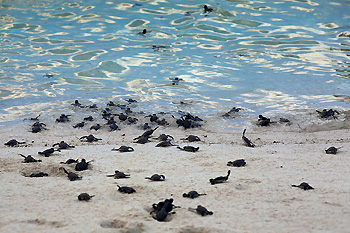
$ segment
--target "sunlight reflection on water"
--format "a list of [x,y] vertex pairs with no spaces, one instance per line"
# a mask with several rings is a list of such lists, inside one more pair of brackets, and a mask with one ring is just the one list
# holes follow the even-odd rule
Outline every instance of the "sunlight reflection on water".
[[[174,109],[174,104],[183,99],[193,100],[187,111],[209,114],[236,106],[242,107],[253,114],[272,112],[282,114],[291,114],[297,110],[328,107],[348,108],[348,90],[341,87],[349,83],[349,43],[350,36],[348,23],[350,7],[347,1],[308,1],[287,0],[278,2],[268,1],[230,1],[220,0],[211,6],[214,10],[210,13],[204,13],[202,1],[193,0],[186,4],[175,1],[127,1],[123,2],[77,1],[68,3],[64,1],[5,1],[0,2],[0,78],[1,122],[11,121],[30,112],[57,107],[62,102],[71,102],[75,99],[95,99],[96,103],[103,104],[114,98],[129,96],[149,103],[153,110]],[[171,85],[170,77],[180,77],[186,80],[177,86]],[[42,76],[47,73],[54,75],[49,79]],[[147,28],[147,34],[137,34]]]

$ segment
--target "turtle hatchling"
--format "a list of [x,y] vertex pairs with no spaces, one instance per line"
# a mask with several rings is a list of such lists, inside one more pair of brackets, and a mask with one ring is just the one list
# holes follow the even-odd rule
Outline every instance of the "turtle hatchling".
[[126,178],[130,178],[130,175],[128,174],[126,174],[117,170],[116,170],[114,174],[112,175],[107,175],[107,177],[114,177],[116,179]]
[[308,190],[315,189],[307,183],[305,182],[303,182],[299,185],[292,185],[292,187],[297,187],[304,190]]
[[203,216],[209,215],[213,215],[213,212],[212,211],[208,211],[206,208],[201,205],[198,205],[196,209],[192,208],[189,208],[189,210],[194,211],[200,215]]
[[127,152],[132,152],[135,150],[131,147],[127,146],[121,146],[118,148],[113,148],[112,151]]
[[63,171],[67,174],[68,178],[70,181],[80,180],[83,178],[81,177],[80,177],[76,174],[72,172],[68,172],[65,168],[62,167]]
[[25,156],[22,154],[18,154],[24,158],[24,159],[23,163],[27,163],[38,162],[42,162],[42,160],[38,160],[34,159],[31,155]]
[[142,138],[138,138],[135,142],[135,143],[144,144],[151,141],[148,140],[148,137],[140,137]]
[[57,143],[53,144],[52,148],[53,147],[58,146],[60,150],[61,149],[66,149],[75,148],[75,146],[72,146],[67,143],[63,141],[59,142],[61,143]]
[[118,187],[118,191],[124,193],[130,194],[136,192],[136,190],[134,188],[126,186],[121,186],[117,185]]
[[43,155],[46,157],[48,157],[54,153],[56,151],[61,151],[59,149],[55,150],[54,148],[51,148],[47,149],[41,152],[38,152],[38,154]]
[[93,197],[96,195],[92,195],[90,196],[89,194],[85,193],[80,193],[82,194],[78,195],[78,200],[81,201],[88,201]]
[[197,136],[193,135],[190,135],[186,138],[181,138],[181,140],[188,140],[189,142],[200,141],[202,140]]
[[77,123],[77,124],[72,127],[74,128],[81,128],[85,126],[85,122],[79,122],[81,123]]
[[90,135],[81,137],[80,140],[85,139],[86,139],[87,142],[92,142],[101,140],[103,140],[95,137],[91,134]]
[[145,179],[148,179],[154,181],[164,181],[165,180],[165,176],[163,175],[155,174],[150,177],[145,177]]
[[179,145],[177,148],[181,150],[183,150],[189,152],[195,152],[199,150],[199,147],[188,146],[184,146],[182,149]]
[[34,173],[29,176],[31,177],[41,177],[48,176],[48,174],[43,172],[38,172],[40,173]]
[[335,154],[339,151],[337,150],[341,148],[340,146],[339,148],[333,147],[329,147],[329,148],[325,150],[326,154]]
[[78,159],[74,160],[76,159],[69,159],[64,162],[61,162],[61,164],[67,164],[78,163]]
[[102,126],[99,124],[97,124],[92,126],[91,125],[90,130],[95,130],[95,131],[99,130]]
[[216,177],[215,179],[211,179],[209,180],[212,185],[218,184],[219,183],[223,183],[227,181],[231,172],[230,171],[229,169],[228,172],[226,176],[224,176]]
[[242,137],[242,139],[247,147],[255,147],[255,145],[250,141],[252,140],[250,140],[246,137],[245,136],[246,129],[244,129]]
[[155,146],[158,147],[165,147],[176,146],[173,144],[169,141],[163,141],[159,143]]
[[200,196],[206,195],[205,193],[201,194],[200,194],[196,191],[191,191],[187,193],[183,193],[183,197],[187,198],[191,198],[192,199],[196,198]]
[[145,132],[141,135],[133,139],[136,140],[137,140],[141,138],[148,138],[153,134],[156,129],[158,129],[158,127],[154,127],[156,128],[149,130]]
[[170,214],[176,213],[174,212],[171,213],[171,211],[175,208],[181,208],[178,206],[173,205],[173,200],[171,197],[170,199],[166,199],[165,201],[160,202],[157,204],[154,203],[152,206],[153,210],[150,213],[154,219],[155,219],[158,221],[165,221],[167,216]]
[[20,142],[15,139],[11,139],[13,140],[10,140],[3,145],[6,145],[12,147],[17,146],[21,144],[25,144],[27,142]]
[[227,166],[242,167],[246,165],[246,163],[244,159],[240,159],[233,161],[229,161],[227,164]]
[[75,167],[76,172],[77,171],[81,171],[89,169],[88,168],[89,163],[95,161],[93,160],[92,160],[88,162],[86,162],[86,161],[84,158],[80,161],[82,162],[77,163]]
[[37,133],[41,131],[42,129],[47,130],[47,128],[43,127],[47,125],[46,124],[38,122],[36,122],[32,125],[31,132],[33,133]]
[[161,134],[157,139],[156,137],[157,140],[166,141],[173,139],[172,140],[174,139],[173,136],[164,134]]
[[69,122],[70,121],[69,116],[72,116],[70,115],[61,114],[59,118],[56,119],[56,122],[60,122],[64,123],[65,122]]

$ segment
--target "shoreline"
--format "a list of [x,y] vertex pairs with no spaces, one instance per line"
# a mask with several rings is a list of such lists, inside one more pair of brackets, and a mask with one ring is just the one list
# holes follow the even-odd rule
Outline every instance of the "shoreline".
[[[1,207],[0,230],[6,232],[153,232],[264,232],[297,231],[316,232],[321,231],[346,232],[350,227],[350,212],[347,207],[350,200],[349,164],[350,134],[348,128],[327,131],[335,121],[328,121],[321,131],[312,132],[308,128],[301,129],[284,127],[252,127],[245,135],[256,144],[255,148],[244,147],[240,132],[215,132],[205,125],[201,128],[185,130],[181,128],[160,126],[153,134],[158,137],[161,133],[170,134],[175,138],[174,143],[182,146],[191,145],[200,147],[199,151],[194,153],[182,151],[174,147],[164,148],[154,147],[159,141],[154,139],[143,145],[133,143],[132,139],[144,132],[136,127],[126,127],[116,132],[98,131],[92,135],[103,139],[94,143],[81,142],[77,138],[89,134],[90,129],[72,129],[71,124],[57,124],[49,129],[35,134],[27,131],[24,124],[10,130],[0,129],[0,157],[1,161],[0,174],[3,201]],[[82,180],[69,181],[65,173],[59,169],[68,158],[94,160],[88,170],[76,173],[82,176]],[[159,222],[153,219],[149,213],[153,204],[164,200],[173,197],[174,204],[182,207],[175,210],[176,214],[167,216],[167,222]],[[36,154],[63,140],[76,148],[59,152],[47,158]],[[202,205],[215,214],[203,217],[188,210],[189,206],[194,208],[198,205]],[[211,185],[208,179],[220,176],[225,176],[228,170],[232,171],[227,183]],[[130,179],[113,179],[105,175],[112,174],[116,169],[131,175]],[[19,141],[25,140],[30,146],[8,147],[3,144],[13,138]],[[167,179],[163,182],[152,182],[144,178],[156,173],[164,174]],[[19,154],[31,155],[37,159],[42,159],[41,163],[25,164]],[[183,198],[181,194],[194,190],[208,195],[192,199]],[[117,184],[134,187],[137,193],[125,194],[118,192]],[[244,158],[247,163],[245,167],[228,167],[226,162]],[[123,145],[131,146],[136,150],[127,154],[110,150]],[[316,189],[306,191],[290,186],[306,181]],[[28,174],[35,171],[47,172],[50,176],[36,178],[24,177],[23,173]],[[84,191],[95,196],[88,202],[79,202],[77,196]],[[198,135],[202,141],[190,143],[179,140],[191,134]],[[336,155],[326,154],[324,150],[331,146],[342,147]],[[67,170],[74,171],[74,165],[63,165]],[[338,123],[347,124],[346,120]]]

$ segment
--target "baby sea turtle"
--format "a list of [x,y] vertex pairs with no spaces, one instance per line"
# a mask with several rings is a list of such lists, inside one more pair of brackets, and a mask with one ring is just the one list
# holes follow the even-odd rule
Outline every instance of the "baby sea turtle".
[[121,186],[117,185],[118,187],[118,191],[124,193],[130,194],[136,192],[136,190],[134,188],[126,186]]
[[341,148],[340,146],[339,148],[333,147],[329,147],[329,148],[325,150],[326,154],[335,154],[339,151],[337,150]]
[[176,77],[172,78],[174,77],[171,77],[168,79],[172,81],[172,85],[179,85],[180,81],[184,81],[184,79]]
[[142,138],[138,138],[135,142],[135,143],[144,144],[151,141],[148,140],[148,137],[140,137]]
[[183,197],[187,198],[191,198],[192,199],[196,198],[200,196],[207,195],[204,193],[205,194],[200,194],[196,191],[191,191],[187,193],[183,193]]
[[91,109],[95,109],[98,108],[96,104],[91,104],[93,105],[86,106]]
[[78,101],[80,100],[74,100],[76,101],[72,104],[71,105],[76,107],[80,107],[83,108],[84,106]]
[[86,162],[86,161],[84,158],[80,161],[82,162],[77,163],[75,167],[76,172],[77,171],[81,171],[89,169],[88,168],[89,163],[95,161],[93,160],[92,160],[88,162]]
[[85,193],[80,193],[82,194],[78,195],[78,200],[81,201],[88,201],[93,197],[96,195],[92,195],[90,196],[89,194]]
[[87,121],[92,121],[95,119],[91,116],[87,116],[89,117],[86,117],[82,120]]
[[113,148],[112,151],[127,152],[131,152],[135,150],[131,147],[127,146],[120,146],[120,147],[116,149],[117,148]]
[[70,115],[61,114],[59,118],[56,119],[56,122],[62,122],[60,123],[69,122],[70,121],[69,116],[72,116]]
[[42,76],[48,78],[53,78],[55,76],[52,74],[47,73]]
[[[125,110],[126,115],[127,114],[130,114],[134,112],[129,108],[131,107],[127,107]],[[138,120],[137,118],[136,120]]]
[[78,163],[78,159],[74,160],[76,159],[68,159],[67,161],[63,162],[60,163],[63,164],[67,164]]
[[145,30],[144,28],[142,32],[138,32],[138,35],[145,35],[147,32],[146,28]]
[[227,166],[242,167],[246,165],[246,163],[244,159],[240,159],[233,161],[229,161],[227,164]]
[[112,114],[112,113],[106,110],[103,110],[101,114],[103,118],[104,119],[108,120],[109,118]]
[[107,175],[107,177],[114,177],[116,179],[126,178],[130,178],[130,175],[128,174],[126,174],[117,170],[116,170],[114,174],[112,175]]
[[59,149],[66,149],[75,148],[75,146],[72,146],[67,143],[63,141],[59,142],[61,143],[57,143],[53,144],[52,148],[53,147],[54,147],[58,145]]
[[191,118],[187,118],[181,117],[181,118],[176,120],[176,122],[178,125],[178,127],[182,126],[186,129],[198,127],[201,127],[201,124],[200,124],[196,121]]
[[145,124],[141,126],[141,129],[146,130],[150,129],[150,127],[148,123],[143,123]]
[[109,129],[110,132],[118,130],[120,130],[117,124],[113,124],[109,125],[110,131]]
[[199,150],[199,147],[188,146],[184,146],[182,149],[179,145],[177,148],[181,150],[183,150],[189,152],[195,152]]
[[150,213],[154,219],[155,219],[158,221],[165,221],[168,214],[171,214],[171,211],[175,208],[180,208],[180,207],[173,205],[173,200],[171,197],[170,199],[166,199],[165,201],[160,202],[157,204],[153,204],[152,206],[153,210]]
[[32,117],[28,119],[29,118],[25,118],[24,120],[37,121],[39,121],[39,117],[42,115],[40,114],[36,117]]
[[141,138],[147,138],[147,139],[153,134],[156,129],[158,129],[158,126],[153,129],[149,130],[145,132],[141,135],[133,139],[136,140],[137,140]]
[[169,125],[169,124],[164,118],[161,120],[157,120],[156,122],[157,124],[162,126]]
[[156,122],[158,120],[158,116],[156,114],[152,114],[152,115],[145,116],[145,118],[148,117],[150,117],[150,122]]
[[55,150],[54,148],[50,148],[48,149],[47,149],[41,152],[38,152],[38,154],[43,155],[46,157],[48,157],[54,153],[56,151],[61,151],[58,149]]
[[79,177],[76,173],[70,172],[69,172],[63,167],[62,166],[63,171],[68,175],[68,178],[70,181],[81,180],[82,178],[83,177]]
[[112,101],[110,101],[105,105],[113,107],[111,106],[118,106]]
[[242,137],[242,139],[247,147],[255,147],[255,145],[246,137],[245,136],[246,129],[244,129]]
[[47,128],[43,127],[47,125],[46,124],[38,122],[36,122],[32,125],[31,132],[33,133],[37,133],[41,131],[42,129],[47,130]]
[[29,176],[31,177],[41,177],[48,176],[48,174],[43,172],[38,172],[40,173],[34,173]]
[[12,139],[10,140],[3,145],[6,145],[12,147],[17,146],[21,144],[25,144],[27,142],[20,142],[15,139]]
[[296,187],[300,188],[304,190],[308,190],[315,189],[308,184],[309,183],[303,182],[299,185],[292,185],[292,187]]
[[204,13],[209,13],[213,11],[213,8],[211,8],[206,5],[204,5]]
[[154,212],[156,211],[152,212],[151,213],[152,217],[158,221],[162,222],[163,220],[164,222],[169,213],[164,210],[166,209],[161,209],[161,210]]
[[129,99],[125,99],[126,102],[131,103],[137,103],[137,100],[130,98]]
[[99,124],[97,124],[92,126],[91,125],[90,130],[95,130],[95,131],[99,130],[102,126]]
[[77,124],[72,127],[74,128],[81,128],[85,126],[85,122],[79,122],[81,123],[77,123]]
[[283,123],[291,123],[289,119],[285,118],[280,118],[280,121],[278,122]]
[[86,139],[87,142],[92,142],[101,140],[103,140],[95,137],[91,134],[90,135],[81,137],[80,140],[85,139]]
[[150,177],[145,177],[145,179],[148,179],[154,181],[165,181],[165,176],[163,175],[155,174]]
[[202,140],[197,136],[194,135],[190,135],[186,138],[182,138],[179,140],[188,140],[189,142],[200,141]]
[[258,116],[258,121],[257,125],[262,126],[269,126],[271,122],[270,119],[265,117],[261,115]]
[[115,122],[114,117],[112,117],[108,119],[106,124],[109,125],[116,124],[116,120]]
[[177,146],[173,144],[169,141],[163,141],[159,143],[155,146],[158,147],[164,147]]
[[238,113],[241,109],[242,111],[242,108],[239,108],[233,107],[231,110],[222,115],[222,117],[227,118],[234,118],[234,114]]
[[173,139],[175,139],[170,135],[162,134],[157,138],[156,139],[163,141],[167,141]]
[[94,130],[93,129],[96,131],[100,129],[101,129],[102,126],[99,124],[97,124],[92,126],[91,125],[90,130]]
[[128,116],[122,113],[118,114],[118,117],[120,121],[126,121],[128,117]]
[[213,212],[211,211],[209,211],[204,207],[200,205],[198,205],[196,209],[192,208],[189,208],[190,211],[194,211],[200,215],[203,216],[209,215],[213,215]]
[[327,110],[328,109],[324,109],[321,111],[316,110],[317,113],[319,113],[320,118],[324,118],[329,119],[327,118],[334,117],[332,118],[337,119],[337,116],[334,114],[339,114],[337,115],[341,114],[336,110],[331,109]]
[[22,154],[18,154],[24,158],[24,159],[23,163],[27,163],[38,162],[42,162],[42,160],[38,160],[34,159],[31,155],[25,156]]
[[209,180],[212,185],[218,184],[219,183],[223,183],[227,181],[231,172],[230,171],[229,169],[228,172],[226,176],[224,176],[216,177],[215,179],[211,179]]

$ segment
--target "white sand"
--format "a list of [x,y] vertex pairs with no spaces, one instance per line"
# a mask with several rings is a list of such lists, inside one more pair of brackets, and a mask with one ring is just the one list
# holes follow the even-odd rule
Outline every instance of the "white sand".
[[[140,135],[143,131],[130,127],[117,132],[97,131],[92,134],[104,140],[93,143],[80,142],[78,138],[91,133],[88,129],[74,129],[62,124],[36,134],[31,133],[22,128],[30,123],[24,123],[12,129],[2,128],[0,134],[0,232],[252,232],[350,232],[350,155],[350,132],[346,129],[312,132],[311,128],[306,129],[290,130],[286,127],[264,127],[249,129],[246,136],[256,144],[257,148],[247,148],[242,143],[240,132],[210,132],[205,128],[186,131],[182,129],[161,127],[154,133],[155,137],[162,133],[171,134],[175,139],[175,144],[199,146],[200,150],[195,153],[181,151],[175,147],[167,148],[156,148],[157,140],[143,145],[132,143],[132,138]],[[84,179],[71,182],[60,169],[60,162],[69,158],[95,160],[89,170],[77,172]],[[149,212],[153,203],[157,203],[167,198],[174,198],[174,204],[183,207],[175,210],[176,214],[168,216],[168,222],[158,222],[152,218]],[[63,150],[48,158],[38,155],[37,152],[51,147],[51,145],[63,140],[77,147],[70,150]],[[203,217],[189,211],[187,207],[195,207],[200,204],[215,213],[211,216]],[[215,185],[209,184],[209,179],[225,175],[230,168],[231,174],[227,183]],[[17,153],[30,154],[37,159],[43,159],[42,163],[25,164]],[[28,147],[7,147],[3,144],[13,138],[27,142]],[[114,173],[115,169],[132,175],[130,179],[114,179],[105,176]],[[193,199],[182,198],[182,193],[194,190],[208,195]],[[198,135],[203,141],[198,143],[184,143],[180,139],[190,134]],[[155,173],[166,175],[165,182],[152,182],[143,178]],[[227,162],[244,158],[248,166],[239,168],[226,166]],[[136,193],[124,194],[117,191],[117,184],[130,186],[136,189]],[[110,150],[122,145],[132,146],[136,151],[130,153],[122,153]],[[307,191],[291,187],[291,184],[299,184],[305,181],[316,189]],[[83,192],[95,195],[89,202],[79,202],[77,196]],[[50,177],[30,178],[22,175],[40,171],[48,173]],[[324,150],[331,146],[342,147],[337,155],[326,154]],[[64,165],[69,171],[74,171],[74,165]]]

